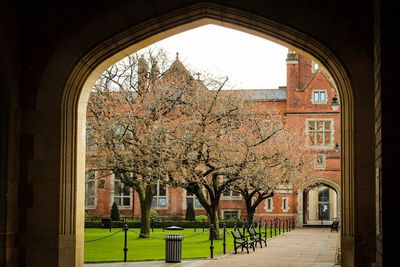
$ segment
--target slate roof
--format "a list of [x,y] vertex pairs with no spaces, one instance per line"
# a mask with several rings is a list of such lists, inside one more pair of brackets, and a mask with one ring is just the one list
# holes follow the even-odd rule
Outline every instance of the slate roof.
[[247,89],[237,90],[238,92],[239,90],[243,97],[247,98],[250,100],[265,100],[274,101],[272,100],[279,101],[284,101],[287,99],[286,88],[287,87],[281,87],[278,89]]

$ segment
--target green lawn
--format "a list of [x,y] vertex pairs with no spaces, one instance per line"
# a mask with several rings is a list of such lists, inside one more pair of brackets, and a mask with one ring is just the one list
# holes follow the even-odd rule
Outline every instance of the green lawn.
[[[208,239],[208,232],[203,233],[201,228],[196,232],[192,229],[186,229],[182,231],[162,231],[162,229],[155,229],[150,238],[138,238],[138,234],[130,231],[139,232],[139,229],[131,229],[128,232],[128,261],[153,260],[161,260],[165,259],[165,242],[164,238],[166,234],[181,234],[185,237],[182,242],[182,259],[199,258],[205,258],[210,257],[210,242]],[[102,262],[123,261],[124,232],[116,233],[122,229],[113,228],[111,233],[108,229],[88,228],[85,231],[85,245],[84,262]],[[214,256],[223,253],[223,240],[214,240]],[[233,239],[230,233],[231,229],[227,229],[226,240],[226,247],[227,251],[233,251]],[[92,242],[87,242],[107,236],[111,234],[115,234],[108,238]],[[222,238],[222,229],[220,229],[221,235]]]

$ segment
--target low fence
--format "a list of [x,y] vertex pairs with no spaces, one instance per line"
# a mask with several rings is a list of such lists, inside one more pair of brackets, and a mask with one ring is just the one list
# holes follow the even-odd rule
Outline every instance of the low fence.
[[[227,228],[233,228],[240,231],[243,236],[250,237],[247,234],[249,228],[253,228],[258,234],[263,236],[265,239],[280,235],[292,230],[295,229],[295,222],[293,218],[283,219],[276,218],[271,220],[261,220],[248,224],[244,221],[236,221],[226,222],[221,222],[219,229],[219,236],[223,238],[223,254],[226,254],[226,237],[228,233]],[[122,229],[106,236],[98,238],[84,241],[86,243],[101,241],[116,235],[119,233],[124,232],[124,237],[121,241],[121,245],[123,253],[123,261],[126,262],[129,249],[127,241],[130,233],[136,234],[134,237],[140,236],[146,238],[150,238],[162,240],[166,240],[166,237],[159,237],[152,235],[146,235],[131,229],[134,228],[140,228],[140,225],[134,222],[133,223],[115,222],[114,224],[110,224],[110,231],[112,227]],[[193,228],[194,234],[183,236],[182,240],[186,240],[196,236],[211,232],[216,231],[215,227],[203,221],[204,222],[191,222],[191,226],[186,228]],[[156,224],[153,220],[151,227],[151,232],[154,232],[154,228],[162,228],[164,230],[173,225],[169,222],[158,221]],[[214,258],[214,243],[213,234],[210,234],[210,258]],[[139,227],[130,227],[130,225],[139,226]],[[122,226],[123,227],[116,227],[114,226]]]

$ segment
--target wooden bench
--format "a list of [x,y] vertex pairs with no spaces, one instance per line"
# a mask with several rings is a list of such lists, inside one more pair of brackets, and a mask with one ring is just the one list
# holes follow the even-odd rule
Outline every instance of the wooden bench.
[[245,247],[247,251],[247,254],[249,254],[249,247],[250,245],[253,249],[254,252],[255,250],[254,240],[250,240],[246,237],[241,234],[239,230],[235,229],[236,230],[231,231],[234,241],[234,248],[235,254],[237,254],[237,250],[239,247],[243,251]]
[[262,244],[263,242],[266,247],[267,245],[267,241],[265,236],[261,236],[263,235],[261,233],[257,233],[255,229],[252,227],[251,226],[248,230],[249,235],[250,239],[254,241],[256,247],[258,242],[259,243],[261,248],[263,247]]
[[339,225],[339,221],[338,219],[334,219],[331,225],[331,232],[335,231],[338,232]]

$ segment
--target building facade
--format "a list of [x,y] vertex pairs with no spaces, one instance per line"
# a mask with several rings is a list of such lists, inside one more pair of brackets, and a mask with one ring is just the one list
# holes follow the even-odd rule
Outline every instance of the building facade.
[[[287,58],[287,86],[276,89],[246,89],[245,97],[254,102],[259,110],[274,108],[278,112],[284,114],[284,123],[288,130],[304,137],[305,146],[309,149],[319,152],[315,160],[315,166],[317,182],[313,188],[302,188],[296,191],[285,188],[278,190],[273,197],[266,199],[257,207],[255,219],[288,218],[295,218],[298,225],[328,223],[339,216],[340,182],[340,113],[335,110],[335,103],[332,104],[332,99],[337,97],[335,87],[328,73],[310,59],[293,51],[289,51]],[[130,188],[125,187],[114,175],[106,172],[89,171],[86,176],[86,184],[85,211],[88,216],[106,217],[110,216],[111,207],[114,201],[118,206],[122,217],[140,217],[140,203],[137,194]],[[192,202],[197,215],[206,215],[205,211],[194,195],[181,188],[176,188],[166,185],[157,184],[152,206],[159,216],[165,218],[181,218],[185,216],[187,205]],[[242,219],[246,218],[246,208],[241,196],[238,192],[230,190],[223,193],[219,210],[220,218],[229,220]],[[188,73],[177,56],[169,71]]]

